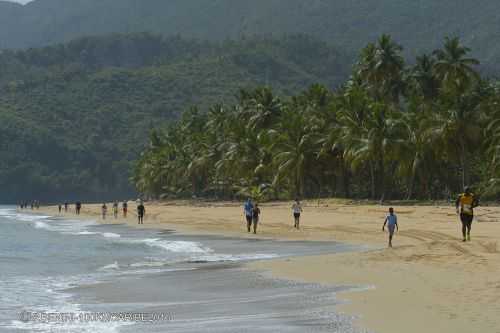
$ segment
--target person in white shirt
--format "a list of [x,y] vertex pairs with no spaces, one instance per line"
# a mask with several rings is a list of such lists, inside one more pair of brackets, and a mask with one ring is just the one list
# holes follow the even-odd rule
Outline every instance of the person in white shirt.
[[399,231],[399,228],[396,213],[395,215],[394,210],[391,206],[391,208],[389,208],[389,214],[386,218],[383,226],[382,231],[385,231],[385,226],[387,225],[388,226],[389,236],[389,247],[393,248],[392,247],[392,241],[395,231]]
[[294,219],[294,227],[299,230],[300,216],[303,211],[302,206],[299,200],[297,198],[292,206],[292,208]]

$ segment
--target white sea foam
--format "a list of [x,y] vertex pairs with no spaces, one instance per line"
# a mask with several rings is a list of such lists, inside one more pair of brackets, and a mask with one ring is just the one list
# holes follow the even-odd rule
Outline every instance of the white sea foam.
[[41,221],[36,221],[34,225],[35,227],[35,228],[39,229],[43,229],[50,230],[50,226],[46,223]]
[[18,220],[26,222],[32,222],[36,221],[43,220],[50,218],[51,216],[38,215],[26,214],[17,214],[13,216],[16,220]]
[[16,210],[13,208],[3,208],[1,209],[0,210],[0,216],[2,217],[11,218],[16,216],[17,214]]
[[91,232],[86,230],[84,231],[83,231],[75,233],[75,235],[95,235],[99,233],[95,232]]
[[3,208],[1,209],[0,210],[0,216],[5,218],[17,220],[17,221],[30,222],[47,219],[51,217],[52,216],[41,215],[34,213],[33,214],[27,213],[22,213],[18,212],[15,208]]
[[157,261],[149,261],[147,262],[141,262],[130,264],[130,267],[136,268],[145,267],[162,267],[167,265],[169,263]]
[[[31,312],[58,313],[84,313],[79,304],[71,303],[71,295],[62,292],[62,290],[87,283],[96,282],[95,277],[87,276],[56,277],[44,278],[25,278],[17,277],[11,281],[7,280],[2,280],[2,285],[7,286],[1,295],[2,301],[9,302],[10,306],[17,306]],[[44,322],[32,321],[26,322],[16,319],[5,325],[5,327],[30,332],[65,332],[69,333],[76,332],[90,333],[97,332],[111,333],[118,332],[119,327],[131,324],[120,322],[85,322],[77,320],[72,322]],[[25,299],[28,294],[30,299]]]
[[191,261],[196,262],[230,262],[247,261],[254,260],[271,259],[279,257],[277,254],[258,254],[260,253],[252,254],[239,254],[235,255],[227,254],[217,254],[215,253],[213,254],[197,256],[192,257]]
[[102,236],[106,238],[120,238],[121,236],[121,235],[114,233],[108,232],[104,232],[106,233],[102,233]]
[[120,268],[119,263],[115,261],[113,264],[107,265],[102,267],[97,270],[99,271],[104,271],[115,270],[119,270]]
[[185,241],[172,241],[156,238],[152,239],[137,239],[139,240],[132,239],[128,239],[123,241],[134,244],[144,244],[151,247],[155,247],[163,249],[170,252],[179,253],[209,253],[213,252],[210,248],[204,247],[199,243],[195,242]]
[[[33,226],[38,229],[43,229],[48,231],[57,232],[68,235],[90,235],[99,234],[96,232],[90,232],[87,228],[96,224],[96,222],[90,220],[86,221],[78,220],[49,220],[50,217],[42,216],[30,216],[24,220],[29,222],[33,222]],[[110,233],[104,237],[117,237]]]
[[155,274],[169,272],[190,271],[198,269],[194,267],[190,267],[192,268],[150,268],[146,269],[130,270],[123,272],[121,272],[121,275],[136,275]]

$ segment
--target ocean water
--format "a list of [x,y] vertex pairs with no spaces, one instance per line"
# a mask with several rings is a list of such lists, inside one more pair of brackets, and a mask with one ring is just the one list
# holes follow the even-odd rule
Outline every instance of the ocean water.
[[92,221],[71,219],[71,215],[55,217],[18,212],[15,207],[0,206],[0,328],[0,332],[322,332],[360,332],[352,327],[351,318],[338,314],[334,307],[339,303],[336,293],[349,287],[330,287],[279,280],[245,269],[242,264],[251,260],[356,250],[351,247],[337,243],[307,242],[282,242],[266,240],[247,240],[232,238],[181,235],[174,232],[136,229],[121,225],[102,225]]

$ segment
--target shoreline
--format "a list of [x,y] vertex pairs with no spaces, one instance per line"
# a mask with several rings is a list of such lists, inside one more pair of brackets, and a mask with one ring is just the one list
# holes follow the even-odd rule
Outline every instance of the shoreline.
[[[498,244],[500,237],[500,207],[479,207],[473,228],[472,242],[462,243],[458,221],[452,206],[395,206],[402,230],[395,236],[393,249],[386,249],[387,236],[381,230],[387,206],[351,204],[338,200],[323,200],[320,204],[315,201],[305,202],[301,231],[293,230],[289,203],[262,204],[263,217],[256,236],[245,232],[241,204],[220,202],[206,202],[194,204],[180,201],[147,203],[145,225],[138,225],[132,213],[127,219],[113,219],[111,206],[108,204],[108,219],[100,220],[100,205],[83,205],[82,212],[78,218],[93,219],[101,223],[123,223],[135,227],[173,230],[188,234],[214,234],[231,237],[263,239],[286,240],[333,241],[364,246],[367,250],[363,252],[321,255],[251,262],[245,267],[282,279],[330,285],[372,287],[367,290],[343,293],[338,297],[348,302],[338,307],[339,311],[357,317],[356,323],[361,327],[381,333],[412,332],[500,332],[500,273],[500,254]],[[37,211],[58,216],[57,207],[44,207]],[[129,214],[134,212],[136,204],[129,202]],[[72,212],[64,216],[77,217]]]

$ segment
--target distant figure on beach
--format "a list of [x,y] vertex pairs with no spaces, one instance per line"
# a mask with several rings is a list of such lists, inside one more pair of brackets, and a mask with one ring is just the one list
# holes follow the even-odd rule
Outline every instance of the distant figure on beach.
[[127,217],[128,205],[128,204],[125,200],[122,205],[123,213],[123,217],[125,218]]
[[244,214],[246,219],[247,225],[247,229],[249,233],[251,230],[252,221],[253,217],[253,212],[254,206],[250,198],[247,198],[247,199],[244,205]]
[[300,220],[300,216],[303,211],[302,206],[299,200],[300,199],[295,199],[295,201],[293,205],[292,204],[292,208],[294,219],[294,227],[297,229],[299,229]]
[[107,210],[107,206],[106,203],[103,203],[102,208],[101,206],[102,214],[102,219],[106,219]]
[[140,202],[137,208],[138,222],[138,224],[143,224],[144,217],[145,213],[145,208],[142,202]]
[[65,202],[64,205],[64,209],[66,213],[68,210],[68,206],[69,206],[68,202]]
[[62,206],[60,203],[58,206],[59,214],[61,214],[62,210]]
[[394,213],[394,209],[392,207],[390,208],[389,209],[389,214],[386,218],[383,226],[382,231],[385,231],[385,226],[387,225],[389,233],[389,247],[392,247],[392,241],[394,233],[397,229],[397,232],[399,229],[397,221],[397,217]]
[[471,239],[470,234],[474,215],[472,210],[479,205],[479,202],[475,195],[472,193],[470,187],[466,186],[464,190],[464,193],[460,194],[457,199],[455,204],[456,208],[457,215],[460,214],[460,219],[462,223],[462,228],[463,242],[470,241]]
[[75,210],[77,215],[81,215],[80,214],[81,207],[82,205],[80,201],[76,202],[75,206]]
[[253,233],[256,234],[257,226],[259,222],[259,219],[261,212],[260,208],[259,208],[257,203],[256,203],[252,211],[252,213],[253,219],[252,217],[253,223]]
[[118,203],[116,200],[113,204],[113,214],[116,220],[117,217],[118,219]]

